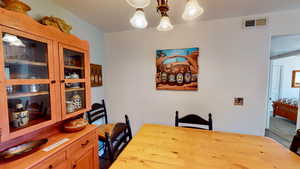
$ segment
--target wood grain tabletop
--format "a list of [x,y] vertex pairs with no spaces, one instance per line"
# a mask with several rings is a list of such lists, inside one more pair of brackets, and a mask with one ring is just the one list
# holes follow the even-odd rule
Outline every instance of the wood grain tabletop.
[[265,137],[246,135],[195,129],[146,124],[140,130],[114,163],[110,169],[300,169],[300,157],[273,140]]

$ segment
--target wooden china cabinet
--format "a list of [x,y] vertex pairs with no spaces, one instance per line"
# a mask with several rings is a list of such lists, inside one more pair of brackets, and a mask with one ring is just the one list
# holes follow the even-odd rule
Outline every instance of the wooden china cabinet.
[[[55,143],[57,135],[64,136],[64,133],[60,133],[59,129],[54,129],[54,126],[59,127],[59,124],[68,119],[82,114],[90,109],[91,102],[90,98],[90,77],[89,46],[88,42],[66,33],[61,32],[57,29],[52,27],[42,25],[26,15],[10,11],[0,8],[0,134],[0,151],[8,147],[8,146],[30,140],[33,136],[42,137],[46,129],[52,130],[43,137],[50,137],[48,144]],[[27,168],[46,168],[41,161],[46,159],[51,162],[59,159],[66,162],[59,164],[57,168],[70,168],[85,169],[79,165],[90,165],[90,169],[94,169],[97,164],[96,156],[97,138],[95,128],[89,126],[89,132],[80,132],[84,135],[77,134],[66,134],[66,137],[71,137],[70,142],[61,149],[64,153],[55,151],[36,156],[42,159],[36,159],[35,164],[40,164],[36,166],[28,165]],[[84,148],[85,141],[93,145],[82,155],[83,150],[79,149],[75,144],[82,139],[81,148]],[[74,164],[74,159],[71,158],[70,152],[74,153],[78,156],[76,160],[79,164]],[[21,109],[26,111],[22,114],[17,112]],[[59,156],[55,156],[54,153],[59,153]],[[50,156],[56,157],[52,160]],[[44,164],[48,165],[47,160]]]

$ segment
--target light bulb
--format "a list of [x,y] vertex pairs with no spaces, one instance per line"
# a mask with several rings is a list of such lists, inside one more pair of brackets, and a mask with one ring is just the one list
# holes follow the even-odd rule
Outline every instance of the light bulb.
[[204,10],[199,4],[197,0],[188,0],[187,4],[186,4],[184,12],[182,16],[183,19],[186,20],[192,20],[198,17],[202,14],[203,14]]
[[130,20],[131,25],[136,28],[143,29],[147,27],[148,23],[145,16],[144,11],[141,9],[137,9],[134,15]]
[[127,0],[127,3],[133,7],[136,8],[144,8],[148,6],[150,4],[151,0]]
[[157,27],[157,30],[160,31],[169,31],[173,29],[173,25],[172,25],[168,16],[163,16],[160,21],[160,23]]

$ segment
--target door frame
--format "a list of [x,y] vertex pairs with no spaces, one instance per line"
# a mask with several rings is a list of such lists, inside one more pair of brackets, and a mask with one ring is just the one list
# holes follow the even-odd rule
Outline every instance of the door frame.
[[[269,129],[270,123],[270,115],[268,106],[269,104],[269,99],[271,95],[270,86],[271,88],[271,76],[272,70],[271,72],[272,66],[271,49],[272,41],[272,37],[278,36],[282,36],[287,35],[285,36],[292,35],[298,35],[296,34],[284,34],[280,35],[270,34],[269,37],[268,46],[269,50],[267,51],[268,63],[269,68],[268,69],[269,72],[268,73],[267,91],[267,95],[265,105],[266,103],[265,110],[265,114],[266,118],[265,125],[265,130],[268,129]],[[298,110],[296,126],[296,130],[299,129],[300,129],[300,91],[299,89],[299,93]],[[278,59],[281,57],[277,57]],[[298,34],[300,34],[299,32]]]

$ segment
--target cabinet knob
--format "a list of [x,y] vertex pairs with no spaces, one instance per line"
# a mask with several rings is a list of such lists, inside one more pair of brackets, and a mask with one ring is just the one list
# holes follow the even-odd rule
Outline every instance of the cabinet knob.
[[74,164],[72,165],[72,169],[74,169],[78,166],[75,164]]
[[86,142],[80,145],[83,147],[87,146],[89,144],[89,140],[86,140]]
[[56,80],[52,80],[51,82],[52,84],[56,83]]
[[61,80],[61,83],[65,83],[65,80]]
[[53,169],[53,165],[49,165],[48,169],[49,167],[49,169]]

